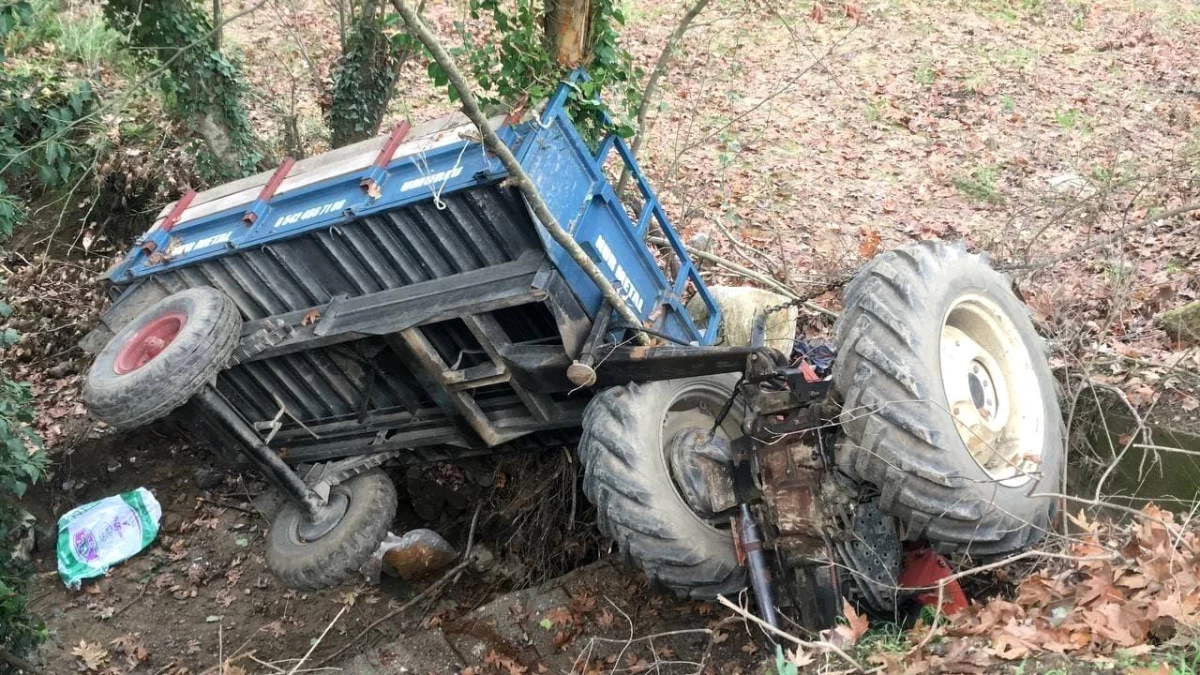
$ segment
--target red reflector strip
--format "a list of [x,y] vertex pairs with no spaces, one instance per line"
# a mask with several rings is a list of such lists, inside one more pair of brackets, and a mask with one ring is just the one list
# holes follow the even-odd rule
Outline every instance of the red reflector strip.
[[258,200],[265,202],[271,199],[296,162],[293,158],[287,156],[268,181],[258,196]]
[[197,193],[193,190],[189,188],[185,194],[177,201],[175,205],[162,222],[161,229],[168,232],[178,223],[184,213],[190,206]]
[[411,129],[411,125],[407,121],[403,121],[394,128],[374,161],[373,166],[380,168],[385,168],[390,161],[398,148]]

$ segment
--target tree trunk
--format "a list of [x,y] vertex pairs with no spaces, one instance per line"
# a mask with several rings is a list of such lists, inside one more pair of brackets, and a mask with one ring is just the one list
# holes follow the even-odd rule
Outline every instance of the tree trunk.
[[212,0],[212,8],[214,29],[212,38],[213,42],[213,49],[218,52],[221,50],[223,33],[222,23],[223,19],[222,4],[222,0]]
[[[647,132],[647,115],[653,100],[657,94],[659,80],[665,75],[679,43],[695,18],[705,9],[711,0],[696,0],[689,10],[684,15],[664,46],[648,79],[638,111],[636,120],[637,126],[636,134],[631,147],[631,154],[637,159]],[[630,176],[629,170],[625,169],[622,173],[616,190],[618,197],[623,194]]]
[[[197,0],[105,0],[104,15],[113,28],[127,36],[133,52],[147,66],[166,69],[160,79],[172,113],[187,122],[209,151],[201,156],[200,171],[205,178],[230,179],[253,173],[262,159],[262,148],[251,128],[244,101],[247,87],[236,64],[225,59],[213,46],[214,25]],[[220,11],[220,2],[213,4],[214,11]]]
[[365,0],[358,16],[349,28],[344,52],[334,71],[331,98],[327,118],[331,133],[331,146],[338,147],[375,136],[387,111],[397,77],[401,57],[395,51],[388,36],[383,32],[381,11],[376,0]]
[[575,68],[585,62],[591,30],[591,0],[546,0],[546,37],[552,53],[557,63],[565,68]]

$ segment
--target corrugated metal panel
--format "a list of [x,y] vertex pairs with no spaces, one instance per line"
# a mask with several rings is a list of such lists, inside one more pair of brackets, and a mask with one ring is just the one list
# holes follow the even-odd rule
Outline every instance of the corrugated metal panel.
[[514,193],[495,185],[445,196],[442,210],[431,201],[381,214],[343,225],[158,274],[155,278],[173,291],[203,285],[220,288],[236,301],[247,321],[326,303],[336,295],[355,297],[513,261],[526,251],[541,249],[538,239],[522,203]]
[[[441,210],[432,201],[391,211],[350,223],[161,273],[153,278],[172,292],[198,286],[218,287],[235,301],[247,321],[323,305],[336,296],[356,297],[518,260],[523,253],[542,249],[520,196],[497,185],[447,195]],[[252,422],[275,418],[280,405],[306,425],[334,425],[347,439],[371,437],[353,420],[393,418],[406,429],[447,424],[447,414],[400,355],[382,338],[373,337],[240,364],[221,373],[217,389]],[[420,328],[447,365],[461,369],[490,361],[462,320],[450,320]],[[497,320],[512,342],[554,342],[560,338],[551,312],[538,303],[497,311]],[[513,420],[534,419],[506,382],[473,391],[473,397],[488,417],[511,427]],[[305,434],[285,417],[280,439],[300,443]]]

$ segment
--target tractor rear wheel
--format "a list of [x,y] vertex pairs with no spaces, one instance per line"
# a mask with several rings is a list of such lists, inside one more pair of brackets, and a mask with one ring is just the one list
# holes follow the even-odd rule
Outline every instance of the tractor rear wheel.
[[1028,311],[1012,291],[1009,280],[960,246],[927,241],[879,255],[847,286],[842,314],[835,329],[840,349],[833,376],[844,438],[837,451],[838,463],[846,473],[879,487],[881,508],[903,522],[909,540],[926,539],[938,549],[985,556],[1000,555],[1028,546],[1043,537],[1056,512],[1057,498],[1037,495],[1059,492],[1064,449],[1062,420],[1044,341],[1036,334]]
[[[584,492],[597,509],[599,530],[616,542],[627,560],[636,561],[653,581],[662,584],[680,596],[704,599],[736,592],[745,586],[745,572],[738,562],[728,518],[717,514],[731,505],[732,483],[727,494],[714,494],[704,476],[722,469],[731,457],[722,456],[721,444],[692,443],[697,431],[706,438],[725,402],[733,395],[738,375],[651,382],[607,389],[599,393],[585,409],[579,452],[584,469]],[[741,435],[737,405],[716,432],[723,442]]]

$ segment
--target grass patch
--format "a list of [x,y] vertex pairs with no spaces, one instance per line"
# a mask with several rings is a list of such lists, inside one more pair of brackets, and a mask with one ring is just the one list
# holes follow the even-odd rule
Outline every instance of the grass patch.
[[991,204],[1000,204],[1004,202],[1004,197],[999,193],[998,180],[1002,171],[1002,167],[998,165],[981,165],[975,167],[967,174],[958,176],[953,179],[953,184],[964,196],[973,201]]
[[936,73],[929,65],[923,65],[918,68],[914,74],[915,81],[924,86],[928,86],[932,85],[936,78]]
[[121,35],[107,26],[97,12],[86,16],[72,17],[58,16],[56,20],[59,36],[55,42],[67,58],[81,63],[89,70],[97,70],[102,64],[107,65],[124,61],[124,55],[121,51]]
[[868,102],[866,106],[865,115],[868,121],[875,122],[879,122],[883,120],[883,113],[887,104],[885,100],[881,98],[875,98]]
[[1086,116],[1076,108],[1064,109],[1055,110],[1054,117],[1054,121],[1056,125],[1065,130],[1074,130],[1078,129],[1084,133],[1090,133],[1092,130],[1092,125]]
[[891,622],[874,625],[862,636],[855,646],[855,655],[858,659],[865,660],[872,654],[885,653],[900,653],[909,651],[914,646],[907,633],[897,624]]
[[998,61],[1005,65],[1013,66],[1024,71],[1030,71],[1037,65],[1039,58],[1039,53],[1032,49],[1024,47],[1019,47],[1001,52],[998,56]]

